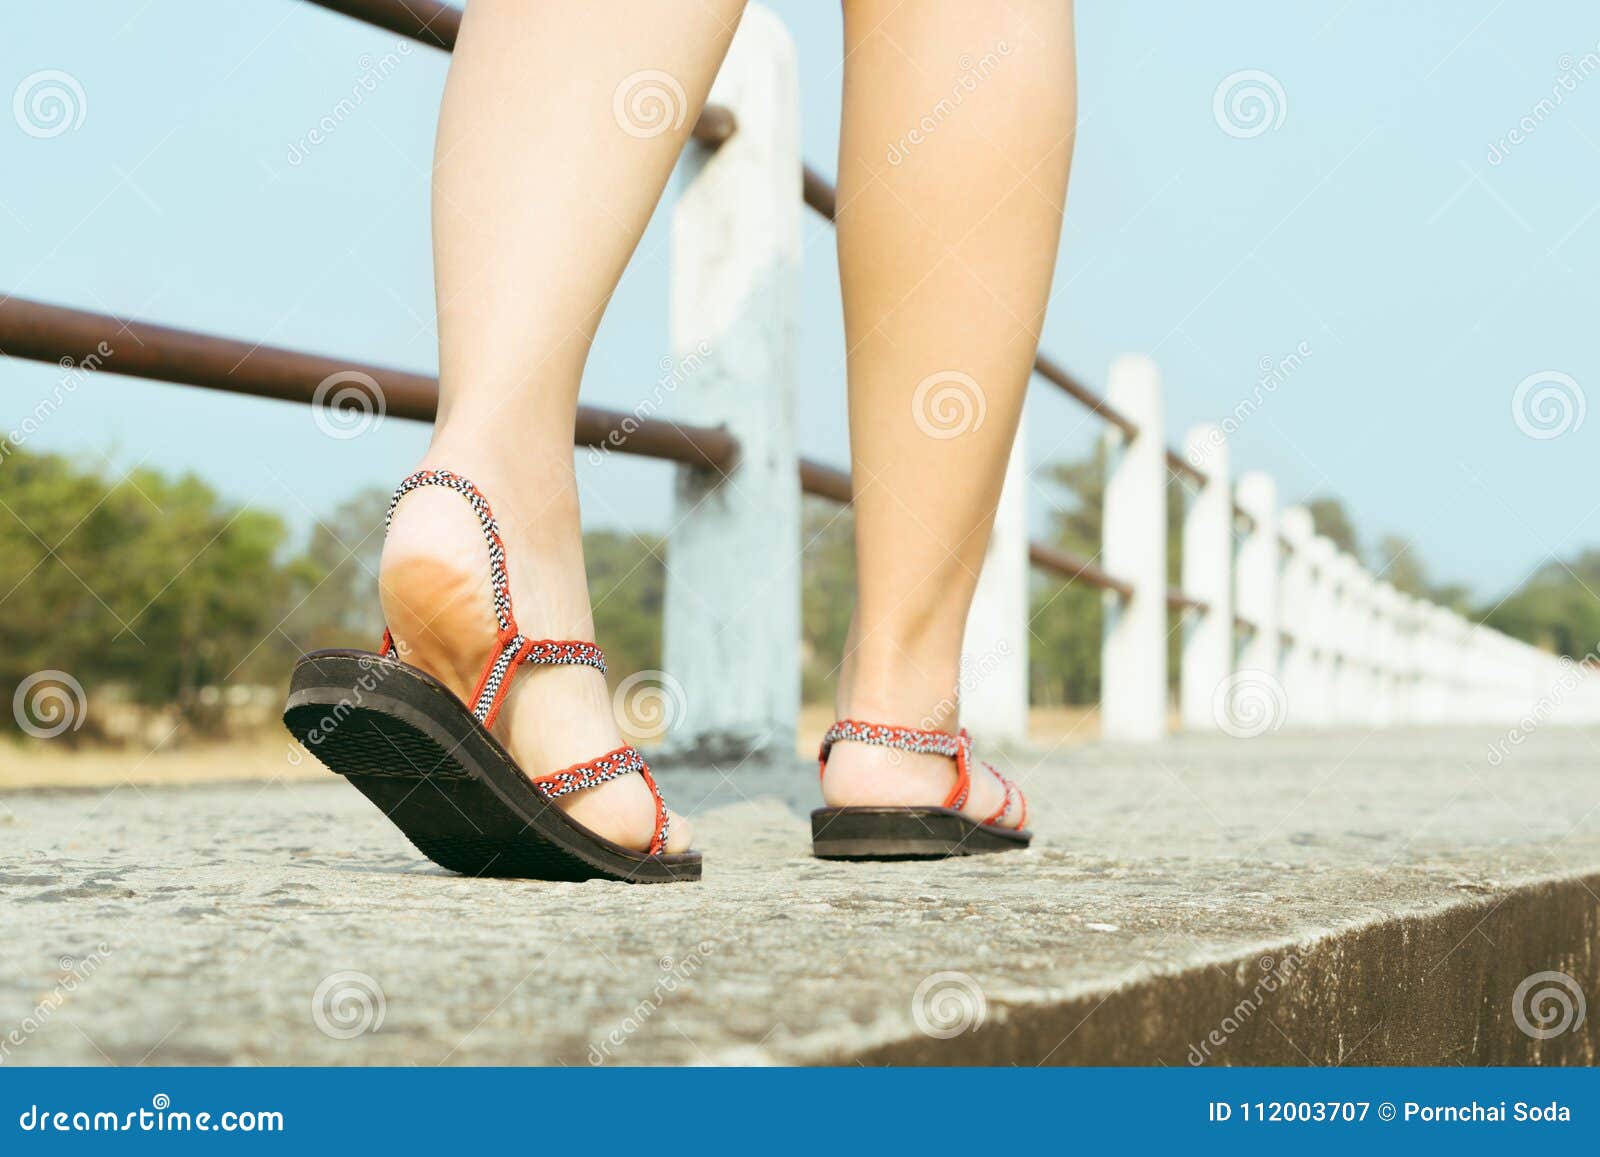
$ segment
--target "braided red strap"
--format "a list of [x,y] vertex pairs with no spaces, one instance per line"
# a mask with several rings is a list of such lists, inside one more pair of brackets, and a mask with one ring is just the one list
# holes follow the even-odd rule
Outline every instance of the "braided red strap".
[[655,800],[656,824],[648,854],[660,854],[665,848],[669,830],[669,816],[661,793],[642,755],[634,747],[625,745],[592,761],[580,764],[531,780],[532,785],[546,800],[553,801],[574,792],[594,787],[626,774],[638,773],[650,789]]
[[587,665],[604,674],[606,670],[605,656],[598,646],[590,642],[567,640],[531,640],[517,634],[505,642],[498,654],[489,661],[472,696],[473,712],[486,728],[492,726],[498,716],[510,683],[510,676],[524,663],[538,665]]
[[1021,803],[1022,811],[1016,826],[1017,830],[1026,827],[1027,810],[1026,797],[1014,783],[986,761],[981,764],[990,772],[1005,790],[1002,805],[990,816],[982,822],[986,825],[999,825],[1011,809],[1013,799],[1018,799]]
[[[963,728],[959,733],[876,724],[847,719],[835,723],[824,735],[819,755],[819,776],[824,770],[833,745],[840,741],[857,742],[920,754],[933,754],[955,758],[957,770],[956,782],[942,806],[958,812],[964,808],[970,795],[972,755],[972,741],[969,733]],[[999,810],[982,821],[986,825],[998,825],[1010,810],[1014,796],[1022,798],[1022,815],[1016,828],[1024,827],[1027,811],[1025,798],[1017,787],[986,762],[984,767],[999,780],[1004,790],[1004,802]]]

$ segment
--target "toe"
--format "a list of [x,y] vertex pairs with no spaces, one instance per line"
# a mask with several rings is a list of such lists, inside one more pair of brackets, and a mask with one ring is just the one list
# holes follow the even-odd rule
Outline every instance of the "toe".
[[1013,781],[1013,797],[1009,808],[1006,814],[1002,819],[1002,823],[1017,830],[1022,830],[1025,826],[1027,818],[1027,801],[1022,788]]
[[667,842],[664,851],[669,854],[676,854],[689,851],[692,847],[693,829],[691,822],[669,809],[669,826]]

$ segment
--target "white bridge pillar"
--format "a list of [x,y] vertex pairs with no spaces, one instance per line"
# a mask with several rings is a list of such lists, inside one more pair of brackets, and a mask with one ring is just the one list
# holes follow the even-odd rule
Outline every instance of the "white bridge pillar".
[[745,13],[709,98],[735,112],[738,129],[715,149],[690,142],[680,169],[682,187],[673,218],[672,345],[680,359],[695,354],[701,365],[680,390],[680,413],[689,422],[725,426],[740,440],[740,459],[727,476],[697,467],[678,467],[674,526],[668,542],[664,622],[665,667],[682,686],[682,720],[667,737],[672,755],[730,762],[760,751],[792,759],[800,700],[800,499],[793,413],[797,366],[797,280],[801,257],[798,83],[793,46],[785,26],[771,11],[752,5]]
[[1305,634],[1309,650],[1309,674],[1303,704],[1297,704],[1303,720],[1312,727],[1328,727],[1336,718],[1336,689],[1339,666],[1338,645],[1338,577],[1336,567],[1337,550],[1332,540],[1324,536],[1312,537],[1304,551],[1309,570]]
[[1104,497],[1102,559],[1106,571],[1130,583],[1134,591],[1126,601],[1110,590],[1104,593],[1101,708],[1102,732],[1107,740],[1151,742],[1164,736],[1167,718],[1166,487],[1166,453],[1159,371],[1151,358],[1125,355],[1112,362],[1106,399],[1138,428],[1137,436],[1129,439],[1115,426],[1107,427],[1108,473]]
[[1287,719],[1292,726],[1306,726],[1311,723],[1315,688],[1312,589],[1313,570],[1310,549],[1313,536],[1313,520],[1304,506],[1293,506],[1284,510],[1280,519],[1280,530],[1286,550],[1281,573],[1281,630],[1290,637],[1282,654],[1280,667],[1288,705]]
[[1239,614],[1254,626],[1240,649],[1239,669],[1261,671],[1283,683],[1280,660],[1283,620],[1284,583],[1276,487],[1270,476],[1257,470],[1241,475],[1237,489],[1238,503],[1252,522],[1238,549],[1235,591]]
[[1186,614],[1180,664],[1180,710],[1183,727],[1193,730],[1217,730],[1223,725],[1215,706],[1218,691],[1232,675],[1234,663],[1234,621],[1232,597],[1233,503],[1227,448],[1221,428],[1207,423],[1189,430],[1183,451],[1190,462],[1203,462],[1206,479],[1188,504],[1183,521],[1181,553],[1181,589],[1205,606]]
[[[1029,697],[1029,544],[1026,505],[1027,479],[1024,417],[1013,446],[1002,493],[965,630],[959,689],[961,721],[983,745],[1021,746],[1027,741]],[[948,727],[948,721],[931,726]]]

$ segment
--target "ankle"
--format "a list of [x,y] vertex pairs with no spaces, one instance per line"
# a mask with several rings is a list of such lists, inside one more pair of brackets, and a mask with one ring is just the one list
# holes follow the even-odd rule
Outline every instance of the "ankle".
[[904,658],[897,667],[855,662],[853,657],[847,660],[841,672],[835,704],[837,718],[887,725],[932,730],[959,730],[958,661],[918,663]]

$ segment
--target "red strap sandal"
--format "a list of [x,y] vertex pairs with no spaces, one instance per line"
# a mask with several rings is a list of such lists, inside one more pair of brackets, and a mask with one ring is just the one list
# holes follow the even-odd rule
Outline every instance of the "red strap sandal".
[[[824,736],[819,755],[819,774],[823,772],[834,744],[841,741],[857,742],[920,754],[935,754],[955,759],[957,780],[941,806],[863,806],[819,808],[812,814],[814,855],[826,859],[923,859],[1023,849],[1029,846],[1033,835],[1026,830],[1027,801],[1017,786],[987,763],[980,763],[999,783],[1004,791],[1003,805],[981,822],[962,814],[971,790],[972,746],[969,734],[881,725],[846,719],[834,724]],[[1003,823],[1016,801],[1021,808],[1014,825]]]
[[[333,772],[344,776],[378,806],[426,856],[447,869],[464,874],[562,880],[611,879],[635,882],[693,881],[701,878],[700,853],[665,854],[669,813],[643,756],[627,745],[591,761],[538,777],[526,775],[491,732],[517,668],[526,665],[580,664],[605,672],[604,653],[591,642],[526,638],[518,630],[512,609],[503,545],[488,501],[469,480],[447,470],[420,470],[398,486],[388,509],[386,527],[403,497],[421,486],[447,486],[471,503],[488,545],[497,643],[467,704],[432,676],[399,660],[387,628],[378,653],[339,649],[304,655],[293,671],[284,720],[290,731]],[[571,818],[552,801],[627,774],[639,774],[655,796],[656,824],[648,852],[633,851],[604,838]]]

